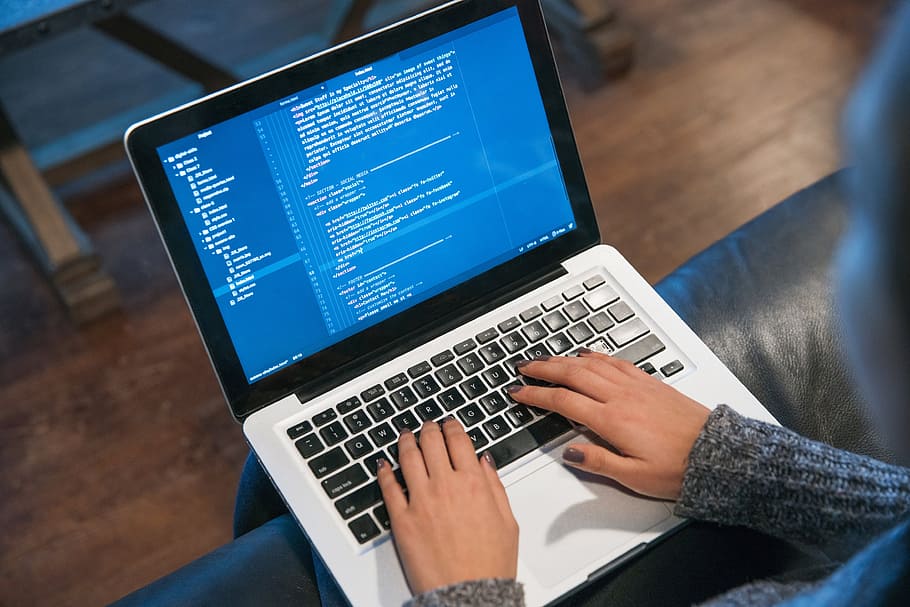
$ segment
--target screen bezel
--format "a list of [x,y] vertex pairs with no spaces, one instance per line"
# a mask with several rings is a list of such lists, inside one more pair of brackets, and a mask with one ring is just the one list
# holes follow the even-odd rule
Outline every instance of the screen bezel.
[[[600,236],[538,0],[467,0],[442,6],[398,25],[377,32],[225,90],[129,128],[125,140],[128,153],[234,417],[241,421],[254,411],[293,392],[312,392],[312,385],[325,384],[337,370],[406,336],[417,335],[464,306],[479,306],[502,288],[558,268],[560,262],[599,242]],[[577,228],[363,331],[261,379],[249,385],[157,152],[159,147],[305,89],[515,5],[522,22],[541,95]]]

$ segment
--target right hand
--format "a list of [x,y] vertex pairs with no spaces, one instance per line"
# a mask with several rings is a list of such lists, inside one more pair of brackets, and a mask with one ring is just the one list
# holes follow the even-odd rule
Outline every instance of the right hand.
[[614,447],[618,453],[599,445],[587,443],[570,444],[563,453],[564,460],[572,466],[611,478],[631,489],[645,495],[666,499],[675,499],[679,497],[689,454],[710,413],[708,409],[628,362],[590,351],[585,351],[577,357],[553,357],[529,361],[518,367],[522,374],[552,383],[559,387],[524,386],[509,395],[518,402],[556,412],[586,426]]

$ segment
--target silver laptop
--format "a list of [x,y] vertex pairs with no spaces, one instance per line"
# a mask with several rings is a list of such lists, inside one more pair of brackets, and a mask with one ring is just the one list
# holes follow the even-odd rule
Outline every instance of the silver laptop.
[[669,503],[635,496],[606,480],[573,472],[560,462],[561,443],[590,436],[561,417],[514,403],[504,389],[521,379],[515,371],[515,362],[545,354],[568,355],[583,346],[629,360],[704,404],[726,403],[748,416],[775,421],[615,249],[602,244],[537,0],[460,0],[132,126],[125,137],[128,152],[231,409],[261,463],[348,600],[354,605],[399,605],[410,596],[395,550],[374,472],[378,454],[395,463],[397,433],[452,414],[462,421],[478,453],[489,451],[497,463],[521,529],[519,574],[529,605],[546,604],[593,581],[681,524]]

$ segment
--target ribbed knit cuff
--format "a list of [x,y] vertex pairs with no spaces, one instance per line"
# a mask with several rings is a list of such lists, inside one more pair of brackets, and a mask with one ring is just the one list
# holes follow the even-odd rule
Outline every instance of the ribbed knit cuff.
[[524,595],[522,585],[514,579],[507,579],[497,578],[468,581],[439,588],[417,595],[405,603],[403,607],[524,607]]

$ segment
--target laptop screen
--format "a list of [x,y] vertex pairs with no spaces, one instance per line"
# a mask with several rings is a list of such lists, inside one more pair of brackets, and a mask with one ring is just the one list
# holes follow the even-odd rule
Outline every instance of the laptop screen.
[[517,9],[513,7],[157,148],[158,154],[247,380],[251,384],[468,279],[576,228]]

